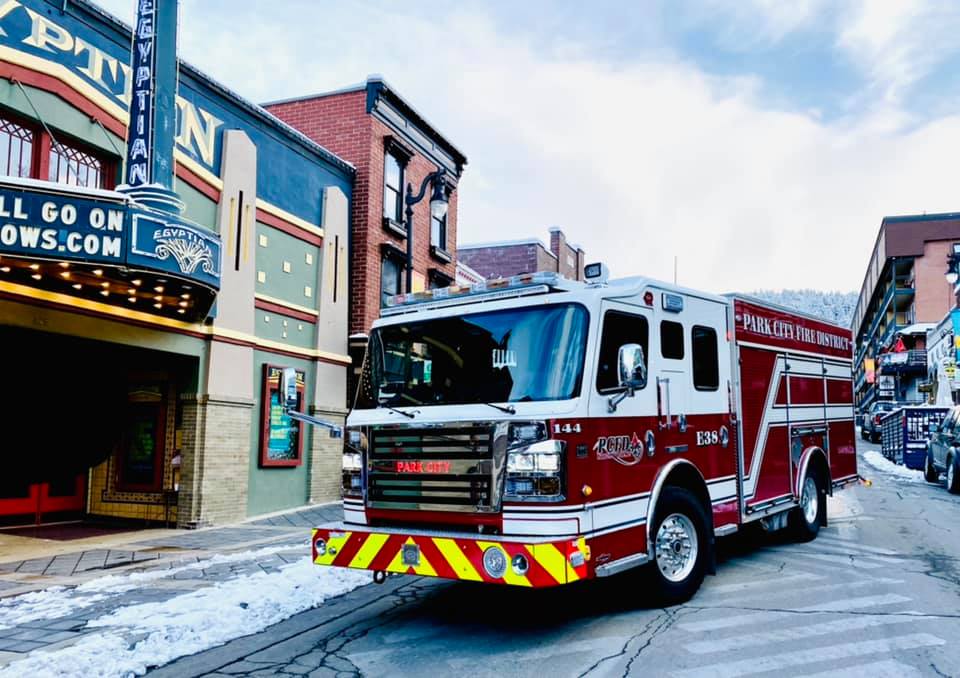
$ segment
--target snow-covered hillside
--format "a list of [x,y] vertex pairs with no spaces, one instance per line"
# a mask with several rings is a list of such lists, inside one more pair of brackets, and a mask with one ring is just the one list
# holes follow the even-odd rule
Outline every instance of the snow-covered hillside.
[[806,313],[824,318],[845,326],[850,326],[858,296],[856,292],[826,292],[808,289],[798,290],[760,290],[747,293],[753,296],[784,306],[797,309]]

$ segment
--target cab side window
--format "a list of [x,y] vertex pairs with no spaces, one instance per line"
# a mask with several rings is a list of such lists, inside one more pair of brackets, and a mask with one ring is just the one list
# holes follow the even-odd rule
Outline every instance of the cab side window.
[[691,338],[694,387],[700,391],[713,391],[719,389],[719,362],[717,338],[716,330],[710,327],[694,326],[691,333]]
[[664,320],[660,322],[660,347],[662,358],[682,360],[684,357],[684,346],[683,325],[677,322],[669,321]]
[[614,311],[608,311],[604,317],[601,338],[596,383],[597,390],[601,393],[616,390],[618,386],[618,360],[619,350],[622,345],[633,343],[638,344],[642,347],[645,359],[649,356],[648,347],[648,323],[645,317]]

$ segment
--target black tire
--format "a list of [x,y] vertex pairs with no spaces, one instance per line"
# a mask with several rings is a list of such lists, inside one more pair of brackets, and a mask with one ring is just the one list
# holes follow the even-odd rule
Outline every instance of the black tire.
[[[659,497],[651,532],[652,558],[644,573],[653,585],[657,601],[665,606],[675,605],[688,601],[700,588],[710,561],[710,552],[713,547],[708,529],[707,514],[701,503],[693,493],[680,487],[665,486]],[[692,566],[684,573],[685,567],[675,573],[677,578],[669,577],[664,570],[670,570],[672,563],[658,556],[658,537],[661,527],[669,518],[678,529],[682,529],[684,520],[694,529],[696,536],[695,552],[692,557]],[[668,554],[682,549],[682,544],[676,538],[669,544],[670,534],[666,532],[662,536],[664,549]]]
[[951,452],[947,459],[947,488],[950,493],[955,494],[960,494],[960,457]]
[[870,442],[876,444],[880,442],[880,437],[878,434],[872,433],[870,435]]
[[939,474],[934,465],[930,452],[928,450],[925,457],[924,470],[924,479],[929,483],[939,483]]
[[868,435],[865,429],[866,428],[861,427],[860,434],[861,439],[866,440],[868,439]]
[[[812,469],[805,478],[801,491],[801,505],[791,510],[788,520],[790,528],[796,541],[801,542],[808,542],[814,540],[818,535],[820,527],[823,523],[826,515],[826,488],[820,473]],[[807,492],[811,492],[811,500],[815,500],[816,504],[808,514],[807,508],[804,502]]]

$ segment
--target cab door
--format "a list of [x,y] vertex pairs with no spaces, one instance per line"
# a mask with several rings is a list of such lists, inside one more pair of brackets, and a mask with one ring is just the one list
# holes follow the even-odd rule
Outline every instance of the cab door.
[[[590,391],[588,428],[592,448],[589,452],[592,462],[591,485],[594,491],[591,501],[648,491],[651,478],[648,464],[641,464],[648,449],[647,433],[654,435],[657,429],[656,412],[656,381],[653,376],[657,363],[650,357],[656,354],[651,335],[652,311],[647,308],[616,302],[604,302],[601,307],[597,348],[594,357],[594,382],[584,386]],[[627,344],[639,344],[643,350],[647,371],[647,379],[644,385],[634,391],[633,395],[622,398],[611,412],[611,399],[622,395],[618,385],[618,357],[620,347]]]

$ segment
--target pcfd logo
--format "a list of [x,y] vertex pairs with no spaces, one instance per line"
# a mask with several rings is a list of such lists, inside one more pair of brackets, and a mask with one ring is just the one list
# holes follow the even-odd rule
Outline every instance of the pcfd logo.
[[637,464],[643,458],[644,446],[641,438],[634,432],[631,437],[626,435],[599,437],[593,447],[597,460],[612,460],[622,465],[630,466]]

